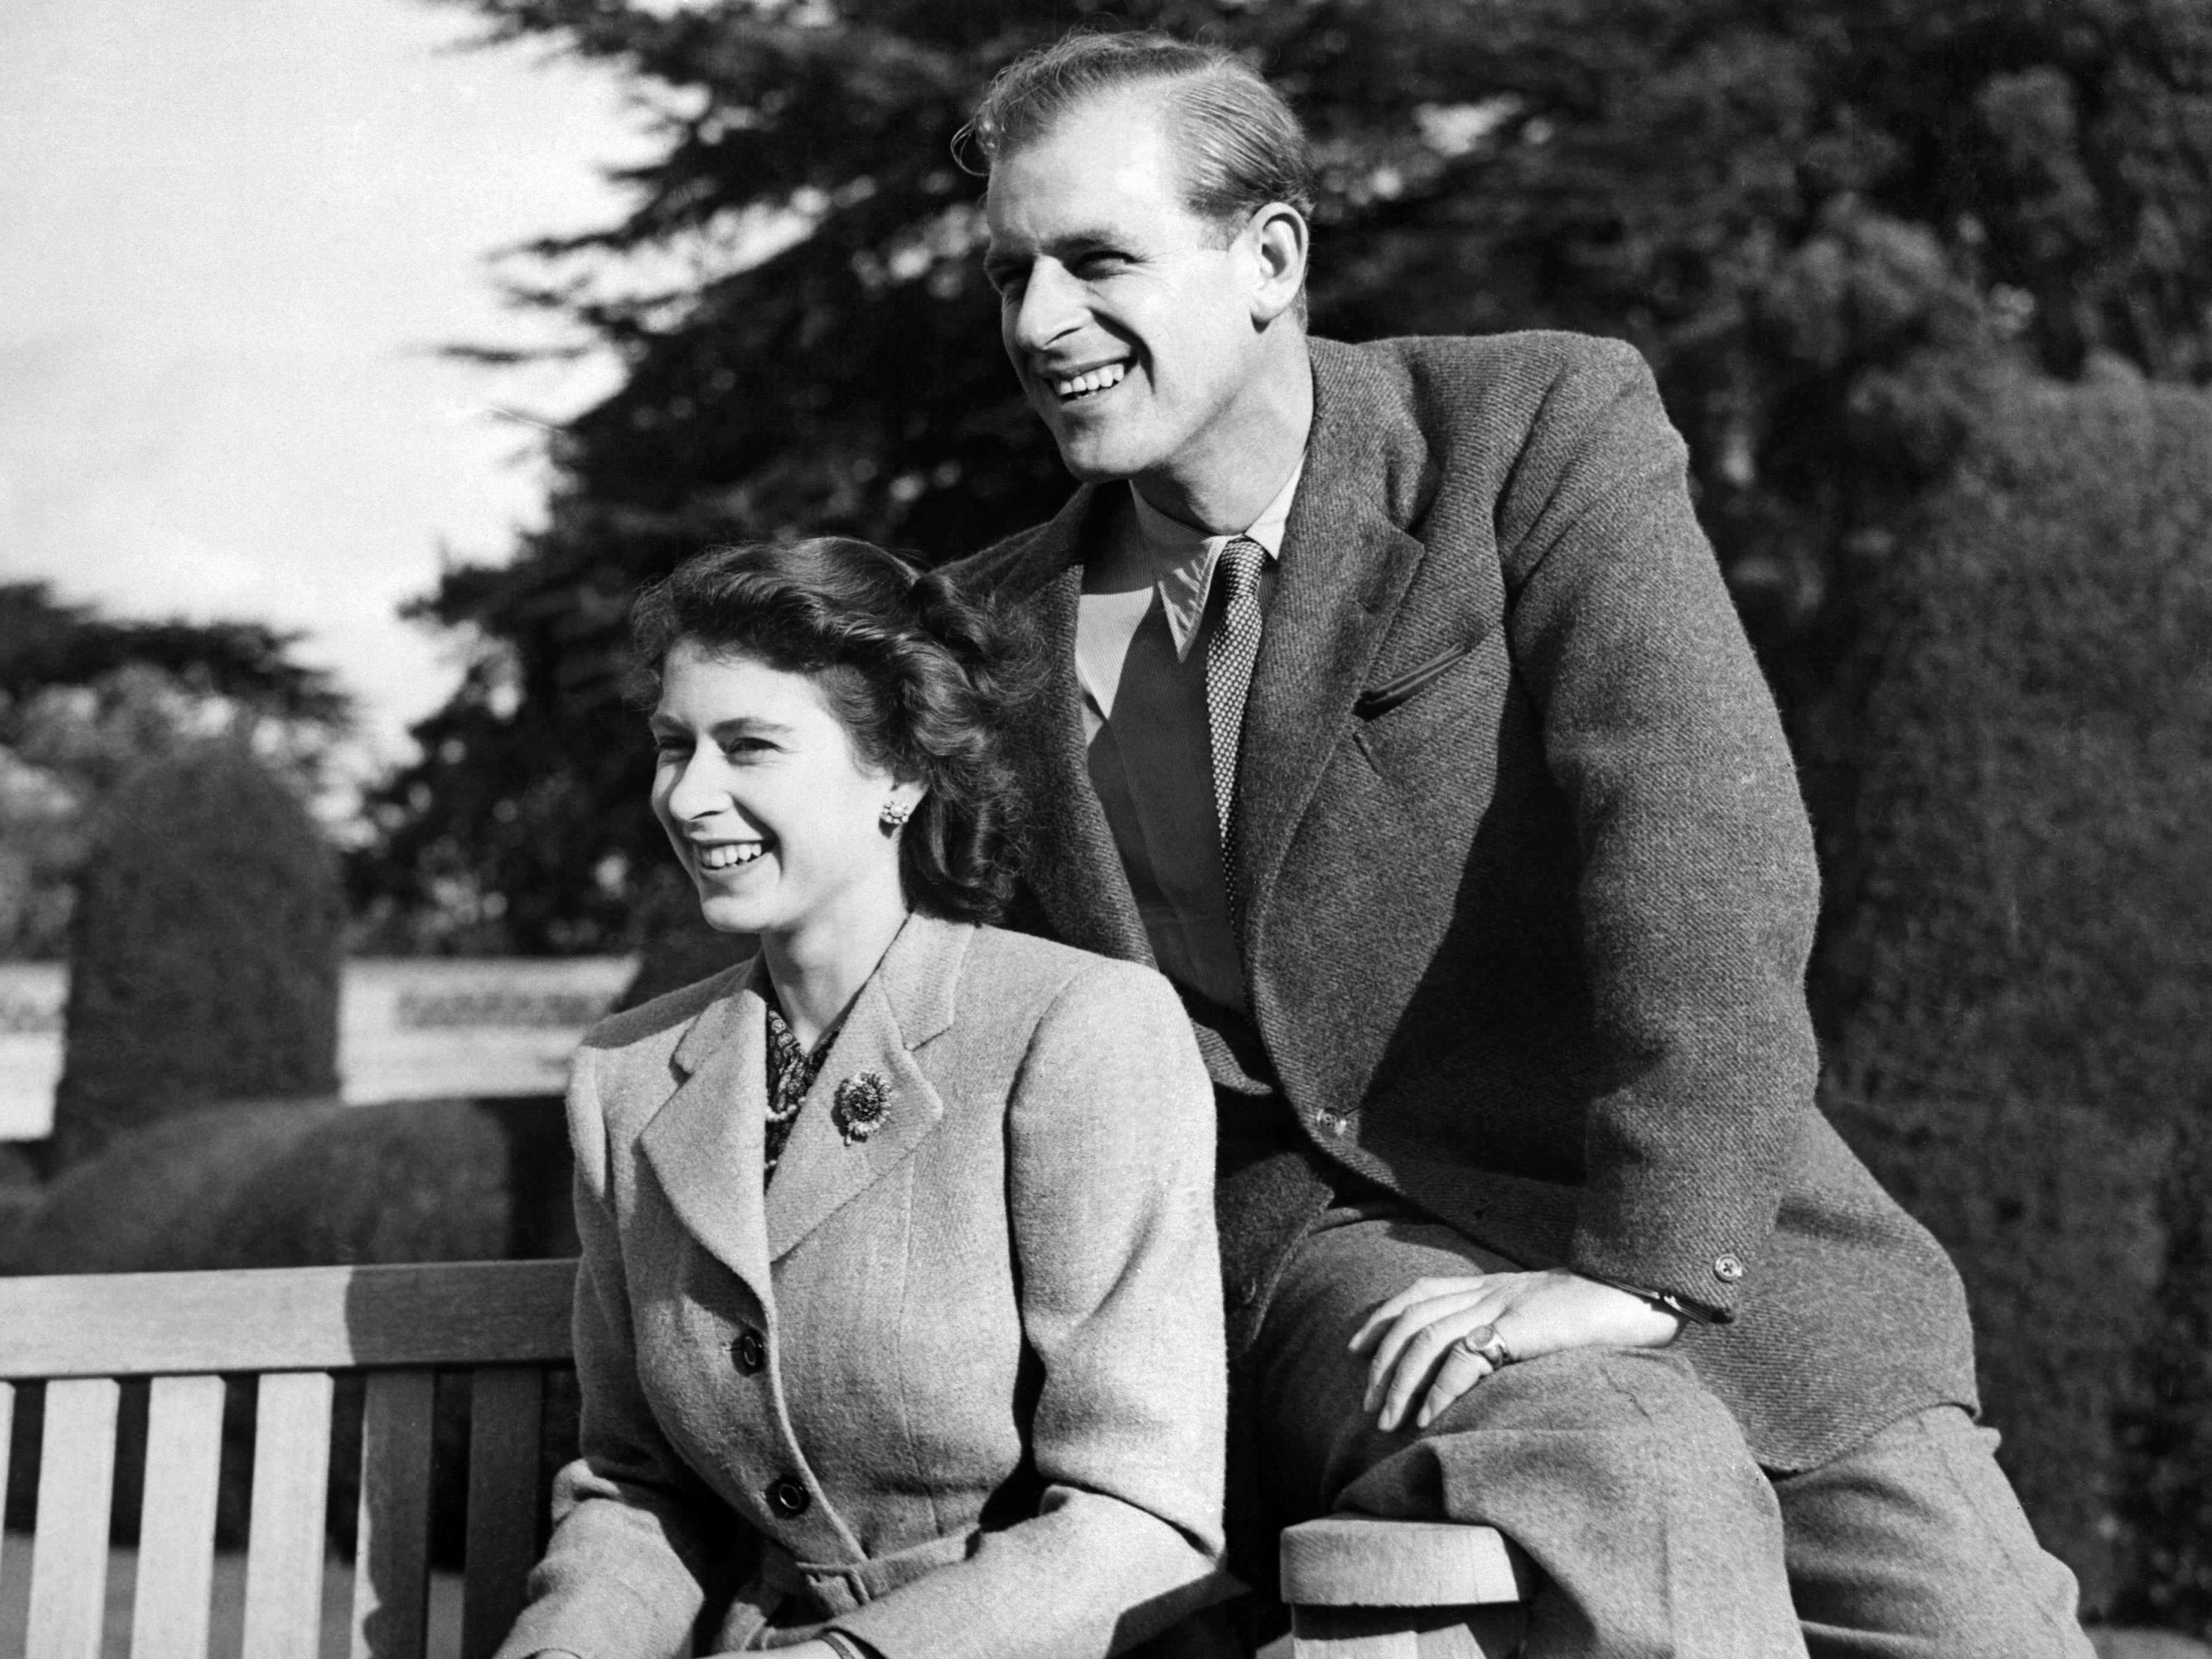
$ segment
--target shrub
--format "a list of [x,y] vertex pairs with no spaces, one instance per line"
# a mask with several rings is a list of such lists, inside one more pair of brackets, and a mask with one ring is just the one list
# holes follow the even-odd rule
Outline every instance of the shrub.
[[[1827,824],[1832,922],[1815,962],[1815,1006],[1832,1049],[1832,1091],[1845,1133],[1958,1257],[1975,1306],[1988,1410],[2040,1533],[2081,1575],[2091,1607],[2108,1606],[2138,1559],[2203,1559],[2212,1546],[2202,1506],[2146,1522],[2183,1528],[2196,1540],[2130,1534],[2114,1419],[2150,1408],[2142,1366],[2173,1298],[2154,1285],[2175,1219],[2154,1199],[2164,1152],[2212,1092],[2212,398],[2107,369],[2079,387],[2014,380],[1919,526],[1869,579],[1856,710],[1832,719],[1808,758],[1856,780],[1850,811]],[[2142,1442],[2212,1447],[2209,1434]]]
[[95,1153],[125,1131],[210,1103],[334,1094],[343,908],[334,859],[303,805],[240,744],[210,741],[145,763],[116,787],[101,813],[72,918],[64,1074],[57,1091],[52,1158],[61,1168]]
[[2159,1127],[2203,1099],[2212,1069],[2212,398],[2133,380],[2066,388],[2021,380],[1978,436],[1957,479],[1871,586],[1867,656],[1871,684],[1844,759],[1858,778],[1819,977],[1839,1078],[1850,1093],[1877,1098],[1967,1095],[2067,1101],[2125,1125]]

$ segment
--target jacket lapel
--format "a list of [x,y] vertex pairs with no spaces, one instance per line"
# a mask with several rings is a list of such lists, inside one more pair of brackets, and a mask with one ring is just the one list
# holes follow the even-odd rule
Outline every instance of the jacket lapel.
[[1097,491],[1084,485],[1045,528],[1006,580],[1011,592],[1028,603],[1039,624],[1047,666],[1045,683],[1014,719],[1012,746],[1034,818],[1033,860],[1025,874],[1058,938],[1102,954],[1152,965],[1153,954],[1102,805],[1091,781],[1084,736],[1083,694],[1076,667],[1076,636],[1086,541],[1096,527]]
[[[766,1200],[766,1250],[769,1261],[778,1261],[818,1224],[900,1164],[942,1121],[945,1103],[912,1053],[952,1024],[958,973],[974,927],[911,915],[856,1000],[797,1116]],[[838,1105],[840,1088],[876,1093],[882,1109],[861,1136],[849,1133]]]
[[1311,341],[1316,408],[1303,476],[1286,526],[1279,585],[1266,617],[1243,728],[1237,794],[1239,889],[1247,895],[1243,940],[1248,963],[1254,960],[1264,907],[1295,830],[1338,743],[1372,661],[1424,554],[1423,544],[1401,528],[1390,511],[1399,470],[1391,438],[1396,427],[1357,373],[1355,354],[1346,347]]
[[762,1190],[766,1096],[765,1006],[752,976],[763,971],[757,961],[750,975],[737,976],[732,992],[709,1003],[694,1020],[673,1053],[672,1064],[684,1080],[641,1133],[640,1146],[678,1218],[700,1244],[749,1286],[763,1308],[772,1308]]

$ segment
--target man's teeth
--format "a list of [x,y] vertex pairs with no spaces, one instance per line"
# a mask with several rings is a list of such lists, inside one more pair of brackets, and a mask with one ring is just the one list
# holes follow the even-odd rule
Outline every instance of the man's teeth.
[[704,845],[697,849],[697,858],[701,867],[710,870],[725,869],[751,862],[762,856],[766,844],[759,842]]
[[1125,377],[1127,365],[1124,362],[1116,362],[1069,378],[1052,382],[1056,395],[1064,398],[1077,396],[1105,389],[1117,384]]

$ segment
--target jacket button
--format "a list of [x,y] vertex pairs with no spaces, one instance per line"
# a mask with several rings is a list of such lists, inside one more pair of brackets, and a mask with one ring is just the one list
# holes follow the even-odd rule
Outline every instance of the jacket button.
[[811,1497],[803,1485],[796,1479],[786,1475],[773,1482],[768,1488],[767,1496],[771,1508],[778,1514],[787,1518],[796,1517],[805,1513],[811,1505]]
[[740,1371],[749,1375],[759,1372],[765,1364],[766,1354],[765,1345],[759,1333],[750,1328],[744,1331],[730,1346],[732,1359]]
[[1714,1278],[1725,1284],[1734,1284],[1744,1279],[1746,1269],[1741,1260],[1732,1254],[1724,1254],[1717,1257],[1712,1265]]

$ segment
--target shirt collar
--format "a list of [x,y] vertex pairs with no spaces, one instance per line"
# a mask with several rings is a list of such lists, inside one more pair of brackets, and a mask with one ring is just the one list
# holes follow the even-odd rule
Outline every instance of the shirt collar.
[[[1130,489],[1139,538],[1150,562],[1179,659],[1187,658],[1204,616],[1213,573],[1222,550],[1237,534],[1210,535],[1155,508],[1132,483]],[[1291,505],[1303,474],[1303,457],[1273,499],[1243,534],[1261,545],[1268,568],[1279,562]]]

